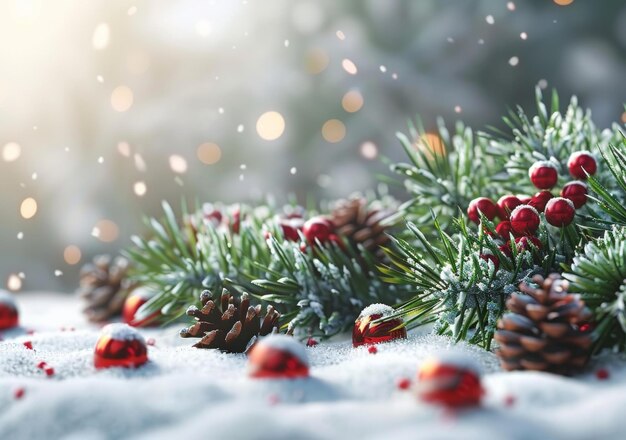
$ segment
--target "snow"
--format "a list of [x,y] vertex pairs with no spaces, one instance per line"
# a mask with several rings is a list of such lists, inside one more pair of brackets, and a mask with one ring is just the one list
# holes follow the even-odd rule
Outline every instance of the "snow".
[[394,313],[394,309],[390,306],[383,304],[377,303],[366,307],[360,312],[359,318],[375,315],[380,315],[383,317],[389,316]]
[[101,334],[110,336],[113,340],[124,341],[137,340],[144,341],[144,339],[140,332],[136,329],[126,324],[118,323],[109,324],[102,328]]
[[16,304],[14,299],[12,295],[8,292],[4,290],[0,290],[0,304],[4,304],[10,306],[14,308],[16,307]]
[[268,347],[288,353],[300,360],[304,365],[309,365],[309,360],[305,346],[292,337],[280,334],[272,334],[259,339],[258,344],[267,346]]
[[[178,337],[179,324],[161,329],[139,329],[143,336],[156,339],[154,346],[148,347],[150,361],[142,368],[96,370],[93,365],[93,352],[100,330],[86,323],[79,313],[81,303],[68,295],[18,294],[17,299],[24,328],[3,332],[4,341],[0,343],[0,439],[69,439],[96,440],[124,438],[150,440],[183,438],[227,439],[328,439],[345,438],[378,439],[422,438],[479,439],[626,439],[623,416],[626,405],[626,356],[606,355],[595,361],[583,375],[573,378],[530,372],[502,372],[493,354],[465,344],[454,345],[449,338],[411,332],[407,339],[379,345],[375,356],[364,347],[353,349],[348,336],[305,349],[311,365],[311,377],[292,380],[251,379],[246,376],[246,355],[190,348],[189,341]],[[443,360],[455,355],[480,366],[486,395],[481,407],[454,412],[419,402],[412,391],[400,391],[395,385],[399,378],[415,379],[418,367],[433,356]],[[43,360],[56,372],[50,378],[36,365]],[[594,374],[600,368],[608,369],[609,379],[600,381]],[[26,391],[20,400],[13,396],[19,387]],[[22,344],[30,340],[33,351]],[[26,328],[36,331],[27,335]]]

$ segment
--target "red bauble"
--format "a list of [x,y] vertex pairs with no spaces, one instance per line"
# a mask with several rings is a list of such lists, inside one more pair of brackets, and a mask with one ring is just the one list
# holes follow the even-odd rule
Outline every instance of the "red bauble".
[[0,330],[3,330],[15,327],[18,325],[19,320],[19,316],[17,307],[12,295],[5,291],[0,291]]
[[159,310],[147,316],[141,316],[137,315],[138,310],[151,298],[155,295],[155,292],[145,288],[140,287],[133,290],[125,300],[122,311],[122,318],[124,322],[132,326],[138,327],[142,327],[156,324],[160,315]]
[[279,224],[281,228],[283,235],[286,240],[293,241],[298,241],[300,237],[298,231],[302,229],[303,225],[303,221],[297,217],[292,219],[284,219],[280,220]]
[[493,220],[499,214],[499,210],[497,205],[493,201],[488,198],[484,197],[480,197],[471,201],[468,207],[467,212],[469,219],[473,222],[477,224],[480,222],[479,212],[483,212],[481,213],[490,220]]
[[498,247],[498,248],[502,253],[508,257],[510,257],[512,256],[512,252],[511,248],[510,241],[508,241],[506,242]]
[[550,200],[547,204],[545,210],[545,218],[548,223],[554,226],[561,227],[569,225],[574,220],[575,212],[575,207],[572,201],[561,197],[557,197]]
[[259,378],[274,378],[291,379],[309,376],[309,364],[307,355],[304,346],[292,337],[284,335],[275,334],[263,338],[254,344],[248,355],[248,369],[250,377]]
[[499,217],[504,220],[509,218],[511,212],[518,206],[522,204],[518,197],[514,195],[505,195],[500,198],[497,203],[499,210]]
[[96,344],[94,356],[94,364],[96,369],[116,367],[135,368],[145,364],[148,360],[146,343],[142,335],[135,329],[125,324],[109,324],[102,329],[101,334]]
[[537,230],[540,223],[540,216],[536,209],[528,205],[519,205],[511,214],[510,221],[513,232],[520,235],[533,235]]
[[535,194],[531,199],[528,205],[533,207],[539,212],[543,212],[547,203],[553,196],[551,192],[546,190],[547,191],[541,191]]
[[581,151],[579,152],[572,153],[568,161],[568,166],[570,174],[575,178],[580,179],[587,179],[587,173],[590,175],[594,175],[597,170],[597,164],[595,159],[590,152],[586,151]]
[[561,191],[561,197],[571,200],[577,210],[579,208],[586,204],[588,191],[586,183],[579,181],[573,181],[564,185]]
[[422,365],[418,373],[418,382],[416,389],[419,398],[425,402],[438,404],[453,408],[473,406],[479,405],[484,392],[482,387],[478,370],[465,360],[453,359],[429,360]]
[[479,257],[480,258],[488,262],[490,261],[494,264],[495,270],[498,270],[499,266],[499,260],[495,255],[491,254],[480,254]]
[[235,208],[232,214],[232,219],[230,225],[230,229],[233,234],[238,234],[240,230],[241,222],[241,213],[239,208]]
[[220,225],[223,219],[223,215],[221,211],[211,204],[208,203],[203,205],[203,218],[211,223],[216,227]]
[[534,186],[540,189],[544,190],[553,188],[556,184],[558,180],[558,174],[556,166],[551,161],[537,161],[529,168],[529,177]]
[[363,309],[356,321],[353,328],[352,339],[353,347],[356,347],[367,344],[376,344],[384,342],[388,342],[397,339],[403,339],[407,337],[407,331],[401,318],[396,318],[376,323],[372,322],[378,319],[389,316],[396,311],[391,307],[383,304],[373,304]]
[[510,234],[512,231],[511,225],[510,221],[506,220],[504,220],[499,223],[496,227],[496,233],[505,240],[509,240],[510,238]]
[[[533,245],[537,250],[541,249],[542,245],[541,241],[537,237],[531,236],[523,236],[515,239],[516,246],[519,251],[532,250]],[[532,242],[532,247],[531,245]]]
[[316,216],[305,222],[303,228],[303,233],[309,243],[314,244],[316,240],[322,243],[328,242],[334,231],[334,226],[328,218],[321,216]]

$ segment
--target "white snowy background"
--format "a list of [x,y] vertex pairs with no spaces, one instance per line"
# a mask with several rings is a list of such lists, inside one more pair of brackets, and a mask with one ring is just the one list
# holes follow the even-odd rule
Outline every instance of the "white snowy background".
[[[149,347],[149,363],[136,370],[115,369],[96,371],[93,366],[93,351],[100,330],[86,324],[80,314],[76,298],[50,294],[25,294],[18,299],[23,323],[21,328],[4,332],[0,348],[0,438],[13,440],[66,439],[96,440],[126,438],[150,440],[180,438],[227,439],[400,439],[404,438],[501,440],[506,439],[623,439],[626,435],[623,418],[626,405],[626,360],[623,356],[611,355],[601,357],[582,375],[570,379],[541,372],[501,372],[494,354],[464,344],[452,345],[448,338],[412,333],[407,340],[378,345],[378,353],[370,354],[365,346],[354,350],[349,339],[331,341],[306,349],[311,363],[311,378],[292,380],[251,379],[246,376],[246,356],[191,348],[188,340],[178,339],[177,328],[142,329],[143,336],[154,339],[154,345]],[[415,379],[420,364],[428,358],[451,352],[459,353],[481,366],[486,394],[481,407],[456,411],[451,411],[419,402],[413,392],[399,390],[396,385],[399,378]],[[43,360],[56,371],[53,377],[47,377],[36,365]],[[608,378],[600,381],[595,374],[601,369],[608,370]],[[25,391],[19,400],[14,395],[19,388]],[[33,351],[22,344],[31,341]]]

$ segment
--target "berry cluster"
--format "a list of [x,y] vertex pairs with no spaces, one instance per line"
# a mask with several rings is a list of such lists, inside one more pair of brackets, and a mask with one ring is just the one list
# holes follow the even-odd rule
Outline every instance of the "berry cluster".
[[[566,183],[561,189],[559,197],[555,197],[551,191],[558,183],[558,170],[554,163],[547,161],[540,161],[533,164],[529,170],[529,177],[534,186],[541,191],[532,196],[518,195],[503,195],[495,204],[490,198],[480,197],[471,201],[468,207],[467,212],[469,219],[476,224],[480,224],[480,214],[492,221],[499,219],[495,229],[496,233],[505,242],[499,248],[507,256],[512,255],[510,236],[514,237],[518,251],[538,249],[542,246],[536,234],[541,222],[541,212],[548,224],[557,227],[565,227],[573,222],[576,210],[584,205],[587,199],[587,186],[583,180],[589,175],[595,174],[597,167],[596,161],[588,151],[572,153],[568,161],[569,174],[576,180]],[[499,260],[493,255],[480,255],[483,259],[492,261],[497,269]]]

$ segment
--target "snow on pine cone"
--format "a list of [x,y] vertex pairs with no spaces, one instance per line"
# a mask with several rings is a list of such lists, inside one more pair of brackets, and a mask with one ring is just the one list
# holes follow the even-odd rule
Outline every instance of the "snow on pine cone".
[[214,348],[225,352],[238,353],[244,352],[258,336],[264,336],[278,331],[278,322],[280,315],[271,305],[267,306],[265,316],[261,317],[262,305],[251,306],[248,294],[244,292],[239,299],[234,297],[224,288],[222,294],[218,301],[213,300],[211,292],[207,290],[203,291],[200,298],[203,306],[200,310],[194,306],[188,307],[187,314],[193,317],[198,321],[191,326],[180,331],[180,336],[184,338],[192,337],[201,338],[193,347],[199,348]]
[[385,223],[393,213],[389,210],[384,208],[378,209],[370,206],[366,199],[362,198],[353,198],[348,200],[344,199],[336,201],[333,207],[330,217],[335,228],[335,232],[339,235],[347,238],[352,245],[356,246],[360,244],[366,249],[381,257],[383,254],[380,246],[386,245],[390,239],[386,232],[387,228],[391,225]]
[[130,264],[126,258],[119,256],[113,258],[109,255],[96,255],[91,262],[86,264],[81,268],[78,294],[87,303],[83,310],[89,320],[93,322],[102,322],[121,313],[125,300],[129,293],[135,286],[127,277]]
[[525,295],[513,293],[506,304],[510,312],[506,314],[499,320],[495,340],[501,345],[496,352],[505,370],[531,370],[544,371],[561,374],[571,374],[584,367],[589,358],[592,341],[591,332],[585,329],[592,315],[579,296],[567,293],[568,283],[557,274],[553,274],[545,279],[538,274],[532,280],[540,287],[535,288],[525,283],[520,284],[519,288]]

